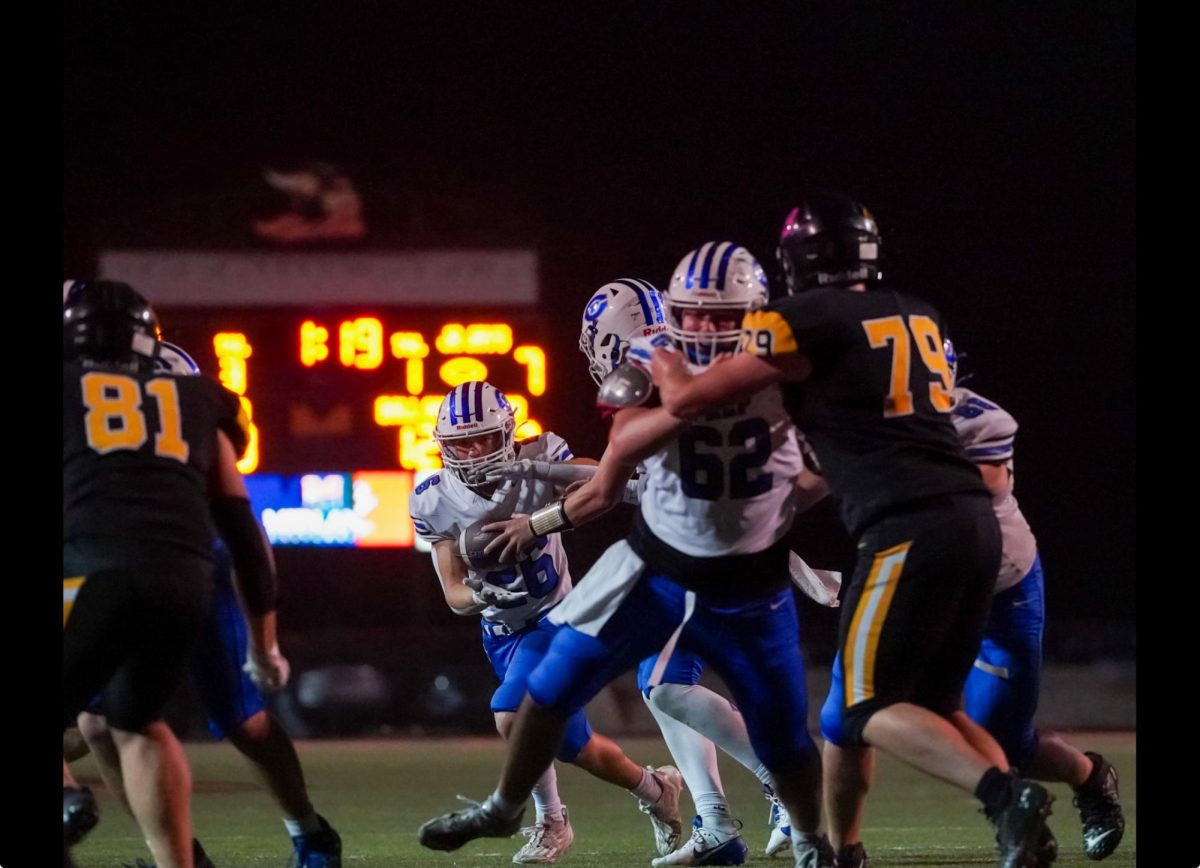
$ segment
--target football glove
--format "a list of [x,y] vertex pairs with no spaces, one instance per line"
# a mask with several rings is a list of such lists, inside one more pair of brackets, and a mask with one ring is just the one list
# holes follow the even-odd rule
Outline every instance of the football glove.
[[840,604],[838,595],[842,579],[842,572],[813,569],[795,552],[789,552],[789,571],[794,584],[808,597],[820,605],[837,608]]
[[595,466],[531,459],[521,459],[489,470],[484,479],[489,483],[507,480],[530,479],[537,479],[549,481],[560,487],[564,487],[576,481],[589,479],[597,472]]
[[463,581],[464,585],[472,589],[472,601],[477,605],[502,609],[516,608],[524,605],[528,598],[528,594],[523,591],[511,591],[488,582],[482,577],[475,574],[469,574]]
[[287,660],[280,652],[278,644],[262,653],[252,647],[248,649],[246,661],[242,668],[259,688],[266,692],[275,692],[280,690],[287,684],[290,674],[290,666]]

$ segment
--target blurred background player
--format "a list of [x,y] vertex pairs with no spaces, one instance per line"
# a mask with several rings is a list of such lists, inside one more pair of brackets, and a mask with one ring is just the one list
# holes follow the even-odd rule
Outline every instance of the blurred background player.
[[1065,782],[1073,788],[1083,827],[1083,848],[1088,857],[1097,861],[1111,855],[1122,839],[1125,823],[1119,801],[1117,772],[1099,753],[1081,752],[1053,731],[1034,728],[1033,721],[1039,696],[1045,607],[1043,574],[1035,537],[1014,496],[1013,446],[1018,426],[1014,418],[997,404],[958,384],[958,355],[948,338],[943,346],[954,383],[952,421],[968,458],[976,465],[992,497],[1003,540],[1001,564],[983,641],[964,688],[965,712],[998,740],[1013,767],[1038,780]]
[[214,523],[231,550],[251,625],[250,638],[254,656],[269,663],[276,644],[274,614],[275,577],[268,547],[253,516],[236,461],[248,439],[237,396],[206,376],[175,377],[154,372],[159,333],[158,319],[148,302],[127,284],[113,281],[73,282],[64,285],[63,334],[64,371],[63,728],[69,727],[94,696],[101,692],[129,804],[159,868],[192,868],[194,862],[190,812],[191,776],[182,748],[160,714],[183,675],[210,607]]
[[[248,761],[257,779],[275,800],[284,815],[283,823],[293,841],[293,865],[297,868],[341,868],[341,838],[312,807],[295,747],[280,721],[268,710],[263,691],[273,692],[284,688],[290,669],[277,648],[268,650],[268,660],[256,657],[248,633],[245,617],[238,601],[232,560],[226,547],[219,541],[214,551],[214,589],[212,609],[191,662],[192,681],[209,720],[209,729],[217,739],[227,739]],[[128,807],[115,745],[100,704],[79,715],[79,729],[96,758],[107,789]],[[161,341],[154,365],[159,373],[186,376],[201,373],[193,359],[177,345]]]
[[[529,673],[541,661],[557,628],[544,617],[572,589],[566,555],[558,533],[545,534],[510,567],[467,562],[459,542],[464,530],[483,519],[533,511],[552,501],[559,491],[552,482],[534,478],[499,480],[497,470],[518,461],[595,464],[590,460],[574,458],[566,442],[550,431],[516,444],[514,411],[504,394],[486,382],[474,381],[455,386],[441,402],[434,433],[446,468],[423,481],[410,496],[410,513],[417,533],[432,544],[432,558],[448,607],[459,616],[481,615],[483,647],[501,683],[490,701],[499,734],[508,739],[516,711],[526,693]],[[558,759],[579,766],[599,778],[632,791],[659,825],[679,833],[678,803],[681,781],[675,768],[644,769],[631,761],[614,741],[593,732],[581,709],[570,716]],[[524,831],[530,838],[512,859],[518,863],[556,862],[570,847],[575,836],[558,792],[556,772],[551,762],[531,789],[536,813],[534,826]]]
[[864,865],[857,827],[866,798],[871,745],[882,747],[921,770],[976,794],[996,828],[1002,867],[1015,868],[1034,861],[1053,797],[1040,785],[1012,774],[999,744],[961,710],[961,691],[982,637],[1000,555],[1000,530],[978,472],[962,454],[950,420],[952,379],[943,353],[939,313],[922,299],[874,287],[880,278],[881,239],[872,214],[841,194],[818,194],[802,201],[785,219],[778,252],[790,295],[746,316],[748,352],[694,376],[674,353],[656,352],[651,367],[665,407],[686,418],[739,400],[755,389],[782,383],[788,410],[811,444],[831,492],[839,499],[846,528],[858,539],[858,558],[843,599],[832,685],[821,714],[826,743],[825,804],[839,865]]
[[[561,625],[544,660],[529,677],[529,695],[520,709],[498,789],[478,807],[428,821],[421,837],[451,849],[475,837],[507,835],[528,790],[561,741],[567,715],[584,705],[610,680],[654,652],[668,660],[671,645],[700,654],[722,675],[742,712],[756,753],[770,770],[779,795],[791,813],[793,851],[798,868],[833,865],[828,843],[819,833],[820,755],[807,730],[807,705],[797,617],[789,579],[786,534],[798,497],[794,482],[803,467],[796,437],[776,389],[752,395],[735,409],[688,422],[650,405],[649,375],[627,363],[608,377],[601,388],[601,406],[617,407],[609,443],[595,477],[568,496],[532,513],[484,526],[502,532],[487,548],[508,560],[519,555],[542,534],[568,529],[603,514],[620,500],[627,479],[643,461],[648,478],[630,537],[609,547],[576,590],[549,617]],[[679,337],[661,334],[649,339],[653,346],[678,346],[679,357],[701,367],[738,350],[741,331],[728,325],[767,300],[766,277],[746,249],[724,242],[707,244],[689,256],[680,304],[668,303],[668,321]]]

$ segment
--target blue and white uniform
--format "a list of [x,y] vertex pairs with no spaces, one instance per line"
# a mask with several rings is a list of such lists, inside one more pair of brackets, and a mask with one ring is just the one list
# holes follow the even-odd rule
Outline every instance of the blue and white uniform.
[[[782,540],[795,514],[794,478],[804,467],[796,435],[775,388],[748,397],[745,403],[699,418],[646,463],[646,485],[633,533],[604,552],[579,587],[549,617],[564,626],[528,682],[533,700],[567,713],[583,707],[606,683],[650,654],[684,651],[709,661],[726,682],[744,716],[755,752],[769,769],[790,770],[813,760],[816,750],[806,729],[807,701],[797,619],[787,567],[787,549]],[[642,680],[651,685],[674,667],[646,662]],[[636,340],[628,355],[634,360],[667,339],[660,335],[647,346]]]
[[[490,583],[524,595],[524,601],[506,607],[490,606],[480,614],[483,647],[501,683],[490,702],[493,712],[516,711],[525,695],[528,674],[540,661],[557,629],[544,618],[573,587],[560,534],[551,534],[538,540],[537,545],[514,566],[477,575]],[[499,482],[491,493],[484,496],[455,475],[444,470],[424,480],[410,496],[409,510],[418,536],[432,543],[442,540],[456,540],[463,529],[483,519],[502,520],[516,513],[531,513],[549,503],[559,495],[552,483],[537,479],[522,479]],[[565,441],[550,431],[517,444],[516,458],[556,462],[574,457]],[[592,731],[581,711],[571,719],[565,744],[559,758],[570,763],[591,737]]]
[[1007,468],[1009,479],[1007,490],[993,497],[993,507],[1000,524],[1003,548],[995,595],[981,648],[963,689],[966,713],[990,732],[1004,748],[1011,764],[1025,769],[1037,743],[1033,721],[1039,692],[1044,621],[1044,579],[1037,551],[1036,540],[1013,495],[1013,465],[1014,441],[1018,426],[1013,417],[996,404],[967,389],[955,387],[952,421],[968,458],[977,463],[1001,463]]

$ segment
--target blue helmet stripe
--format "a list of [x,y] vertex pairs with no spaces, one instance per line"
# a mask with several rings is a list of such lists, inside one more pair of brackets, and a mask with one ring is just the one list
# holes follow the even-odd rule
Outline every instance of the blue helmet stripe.
[[729,263],[737,247],[736,245],[730,243],[722,256],[720,261],[717,279],[717,289],[723,291],[725,288],[725,282]]
[[460,386],[462,411],[462,421],[467,422],[472,421],[472,410],[470,400],[469,383],[465,383]]
[[450,392],[450,403],[449,407],[450,415],[450,422],[453,426],[458,424],[457,403],[458,388],[457,387]]
[[720,244],[714,242],[705,246],[709,248],[702,268],[701,277],[700,288],[707,288],[709,281],[709,275],[713,260]]
[[663,324],[665,321],[665,315],[662,306],[660,294],[653,286],[646,281],[642,280],[636,280],[644,288],[654,307],[654,318],[651,324]]
[[482,396],[483,392],[484,382],[480,381],[476,384],[475,395],[475,412],[477,416],[477,421],[484,422],[485,420]]
[[703,248],[699,248],[694,251],[690,262],[689,263],[686,281],[686,288],[690,290],[694,287],[694,274],[699,255],[702,249]]
[[645,323],[650,325],[654,322],[649,304],[644,290],[639,284],[632,280],[626,279],[618,279],[616,282],[633,290],[637,297],[641,307]]

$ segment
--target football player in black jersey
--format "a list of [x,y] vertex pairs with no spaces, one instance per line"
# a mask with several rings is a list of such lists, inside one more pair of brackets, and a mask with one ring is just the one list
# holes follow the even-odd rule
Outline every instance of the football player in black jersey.
[[667,410],[685,418],[773,383],[781,383],[790,414],[811,443],[830,490],[839,498],[845,525],[858,541],[858,559],[843,600],[833,684],[822,712],[822,729],[827,741],[825,804],[841,868],[865,864],[858,823],[873,769],[872,745],[880,747],[925,771],[977,795],[996,828],[1002,867],[1033,866],[1053,840],[1044,824],[1053,797],[1040,785],[1011,773],[1000,745],[961,710],[961,691],[981,640],[1000,559],[1000,535],[987,490],[959,446],[951,420],[953,380],[944,355],[942,318],[932,306],[917,297],[879,288],[881,239],[873,216],[859,204],[840,194],[819,194],[802,201],[786,218],[778,251],[789,295],[747,315],[743,323],[749,352],[737,355],[696,376],[689,373],[680,354],[659,350],[653,358],[653,376]]
[[99,693],[118,749],[130,806],[159,866],[194,866],[189,804],[192,779],[181,746],[161,717],[162,708],[183,676],[210,605],[214,525],[231,551],[246,608],[252,656],[270,679],[286,680],[286,661],[278,654],[275,618],[275,575],[270,550],[251,511],[245,485],[235,463],[248,442],[238,397],[210,378],[164,375],[153,370],[160,337],[157,317],[147,301],[127,284],[112,281],[70,282],[64,286],[64,370],[63,727],[70,726],[92,697]]

